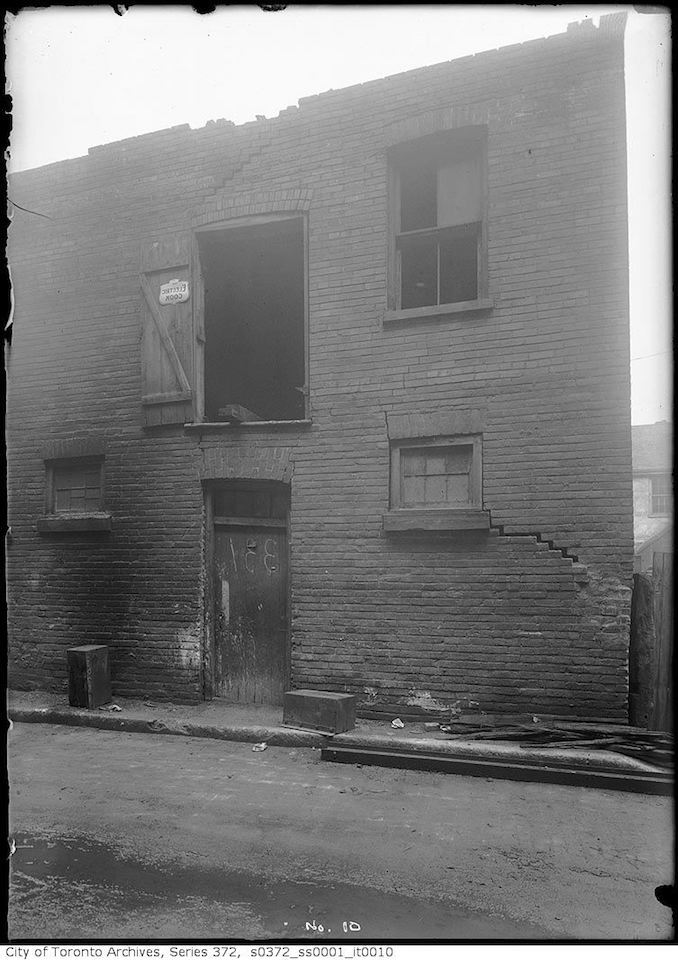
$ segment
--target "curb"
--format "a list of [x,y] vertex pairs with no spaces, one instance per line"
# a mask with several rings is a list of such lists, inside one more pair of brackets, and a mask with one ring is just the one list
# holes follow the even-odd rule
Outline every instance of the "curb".
[[430,752],[384,751],[354,748],[331,744],[321,750],[321,759],[331,762],[401,768],[494,779],[535,782],[637,793],[669,797],[673,795],[673,778],[666,773],[624,770],[587,766],[575,762],[567,765],[562,761],[556,764],[551,761],[525,762],[513,757],[503,761],[495,758],[466,757]]
[[471,761],[476,760],[521,766],[538,763],[570,769],[577,767],[585,771],[635,775],[668,774],[649,764],[607,751],[541,748],[473,741],[395,738],[376,735],[359,735],[348,733],[334,735],[277,726],[216,726],[184,721],[123,717],[106,713],[78,712],[53,707],[39,708],[14,706],[8,713],[13,722],[52,724],[94,728],[127,733],[159,734],[241,742],[266,742],[269,746],[325,748],[334,744],[339,747],[370,751],[387,751],[393,754],[423,754]]
[[12,722],[41,723],[94,728],[130,733],[160,734],[245,742],[267,742],[270,746],[321,747],[327,743],[328,737],[311,731],[288,730],[281,728],[250,726],[245,727],[201,725],[191,722],[136,718],[126,718],[108,714],[73,713],[55,708],[28,708],[14,707],[8,712]]

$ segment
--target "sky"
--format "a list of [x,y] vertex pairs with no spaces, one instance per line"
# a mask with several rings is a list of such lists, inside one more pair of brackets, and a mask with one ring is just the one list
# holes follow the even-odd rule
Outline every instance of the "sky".
[[89,147],[184,123],[196,128],[221,117],[241,124],[260,116],[272,117],[302,97],[566,30],[568,23],[623,9],[628,15],[625,43],[629,155],[629,196],[632,417],[634,424],[672,418],[670,203],[670,19],[668,13],[642,14],[632,5],[417,5],[409,6],[290,6],[279,12],[265,12],[255,5],[218,7],[213,14],[199,15],[189,6],[131,6],[121,17],[109,6],[28,8],[6,18],[6,66],[13,124],[8,165],[10,173],[85,154]]

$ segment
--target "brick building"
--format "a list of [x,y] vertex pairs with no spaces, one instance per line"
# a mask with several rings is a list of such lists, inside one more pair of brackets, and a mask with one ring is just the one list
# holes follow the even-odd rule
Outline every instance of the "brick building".
[[626,720],[629,614],[633,551],[627,265],[626,160],[622,14],[560,34],[304,99],[278,116],[238,126],[220,120],[196,130],[183,126],[93,148],[87,156],[16,174],[9,186],[14,208],[9,252],[15,302],[8,408],[10,681],[15,687],[65,689],[67,647],[90,642],[110,644],[114,695],[193,700],[212,696],[276,703],[287,686],[356,692],[363,712],[412,714],[471,699],[484,709]]

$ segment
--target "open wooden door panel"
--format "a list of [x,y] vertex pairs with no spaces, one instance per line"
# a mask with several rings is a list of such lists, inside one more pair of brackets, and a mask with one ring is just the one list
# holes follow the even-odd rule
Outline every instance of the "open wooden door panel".
[[141,373],[142,381],[142,420],[144,427],[191,422],[199,415],[196,393],[199,352],[198,342],[202,318],[196,312],[202,301],[199,273],[194,267],[195,260],[191,235],[185,234],[154,242],[143,248],[140,281],[142,300]]

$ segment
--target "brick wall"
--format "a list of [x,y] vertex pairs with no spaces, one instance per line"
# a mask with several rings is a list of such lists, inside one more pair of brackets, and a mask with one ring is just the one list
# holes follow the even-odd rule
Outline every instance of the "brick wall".
[[[11,680],[16,686],[65,688],[65,648],[85,641],[111,643],[114,694],[194,699],[202,696],[206,593],[203,479],[265,476],[291,482],[291,664],[293,685],[358,692],[364,709],[416,711],[467,698],[484,708],[625,719],[632,548],[623,37],[613,16],[594,28],[494,51],[303,100],[274,120],[177,128],[92,149],[88,156],[15,175],[9,192],[18,203],[46,217],[14,212],[9,248],[15,303],[8,416],[11,543],[9,550]],[[141,427],[139,253],[153,241],[223,217],[296,206],[308,217],[310,426],[187,430],[180,426],[147,431]],[[388,148],[402,136],[470,122],[488,126],[488,262],[491,311],[386,325],[388,270]],[[492,521],[491,533],[397,537],[381,530],[389,494],[389,447],[385,415],[478,409],[483,408],[483,499]],[[44,510],[45,449],[50,442],[93,437],[106,445],[106,505],[114,518],[112,534],[38,535],[35,523]]]

